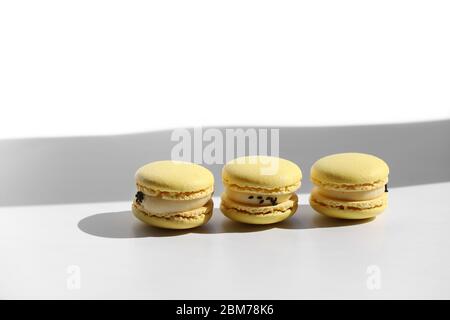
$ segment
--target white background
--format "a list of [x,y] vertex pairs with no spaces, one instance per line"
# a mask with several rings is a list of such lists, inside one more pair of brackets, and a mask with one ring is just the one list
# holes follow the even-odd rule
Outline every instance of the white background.
[[450,118],[450,1],[138,1],[1,1],[0,10],[0,138],[123,133],[183,126],[218,125],[315,125],[396,122]]

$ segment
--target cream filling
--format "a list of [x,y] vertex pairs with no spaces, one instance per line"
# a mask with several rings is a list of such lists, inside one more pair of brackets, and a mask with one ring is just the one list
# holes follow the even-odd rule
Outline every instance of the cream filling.
[[225,192],[227,197],[232,200],[239,203],[256,206],[273,206],[282,202],[288,201],[292,194],[293,193],[264,194],[253,193],[247,192],[241,192],[228,189],[230,188],[225,188]]
[[329,190],[315,186],[313,190],[315,190],[325,197],[330,198],[349,201],[362,201],[371,200],[379,197],[385,192],[384,187],[368,191],[343,191]]
[[180,212],[187,211],[199,208],[203,206],[211,199],[211,195],[206,196],[201,198],[186,200],[179,200],[165,199],[158,197],[148,195],[144,194],[143,200],[139,205],[147,212],[156,215],[162,215],[176,212]]

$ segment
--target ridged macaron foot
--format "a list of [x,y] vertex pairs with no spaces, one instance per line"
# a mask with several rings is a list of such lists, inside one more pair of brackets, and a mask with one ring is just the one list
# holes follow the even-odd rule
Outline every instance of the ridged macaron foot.
[[382,212],[386,209],[388,196],[387,192],[387,188],[389,169],[388,165],[381,159],[372,155],[360,153],[341,153],[327,156],[316,161],[311,168],[311,180],[314,185],[309,201],[312,208],[316,211],[327,216],[344,219],[365,219],[374,217]]
[[211,172],[207,169],[199,165],[188,162],[165,160],[167,161],[158,161],[150,163],[138,169],[135,175],[137,191],[132,206],[133,214],[140,220],[150,225],[161,228],[174,229],[188,229],[200,226],[208,222],[212,215],[213,209],[213,202],[211,198],[214,190],[214,178]]
[[170,229],[188,229],[198,227],[205,224],[209,221],[212,216],[213,208],[213,202],[211,199],[206,205],[200,208],[191,211],[192,216],[189,216],[189,212],[185,212],[181,214],[174,214],[170,216],[161,217],[152,215],[140,209],[137,205],[133,203],[132,209],[133,213],[137,218],[143,222],[152,226],[161,228]]
[[288,160],[280,158],[267,156],[249,156],[247,157],[242,157],[232,160],[225,165],[222,171],[222,179],[225,189],[221,197],[221,204],[220,208],[224,215],[235,221],[250,224],[270,224],[282,221],[293,215],[296,211],[298,207],[298,199],[295,191],[300,187],[302,175],[300,168],[294,163]]

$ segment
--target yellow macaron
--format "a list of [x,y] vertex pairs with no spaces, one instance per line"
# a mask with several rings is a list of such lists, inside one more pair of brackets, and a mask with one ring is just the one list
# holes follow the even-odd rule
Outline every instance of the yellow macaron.
[[222,170],[222,180],[225,190],[221,197],[221,204],[220,208],[224,215],[233,220],[240,222],[251,224],[269,224],[281,221],[289,217],[295,213],[297,209],[298,198],[295,192],[300,186],[302,175],[300,168],[292,162],[281,158],[266,156],[249,156],[235,159],[227,163]]
[[387,187],[389,171],[388,165],[381,159],[372,155],[360,153],[341,153],[327,156],[316,161],[312,166],[310,177],[314,187],[310,196],[310,206],[318,212],[331,217],[346,219],[364,219],[373,217],[384,211],[387,206]]
[[168,161],[158,161],[150,163],[138,169],[135,175],[137,191],[132,206],[132,210],[135,216],[142,221],[150,225],[162,228],[175,229],[187,229],[199,226],[208,222],[212,215],[213,207],[212,196],[214,188],[214,178],[211,172],[207,169],[199,165],[190,162],[174,161],[166,160]]

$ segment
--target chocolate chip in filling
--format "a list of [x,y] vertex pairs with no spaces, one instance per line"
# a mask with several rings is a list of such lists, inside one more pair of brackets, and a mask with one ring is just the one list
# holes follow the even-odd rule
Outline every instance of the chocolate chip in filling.
[[[263,204],[265,201],[266,200],[270,201],[271,205],[273,206],[277,205],[277,197],[269,197],[269,196],[264,200],[263,196],[257,196],[256,198],[259,200],[259,204]],[[247,197],[249,198],[247,199],[252,199],[255,197],[252,195]]]
[[135,196],[136,202],[136,203],[141,204],[142,204],[142,202],[144,198],[144,193],[140,191],[138,191]]

